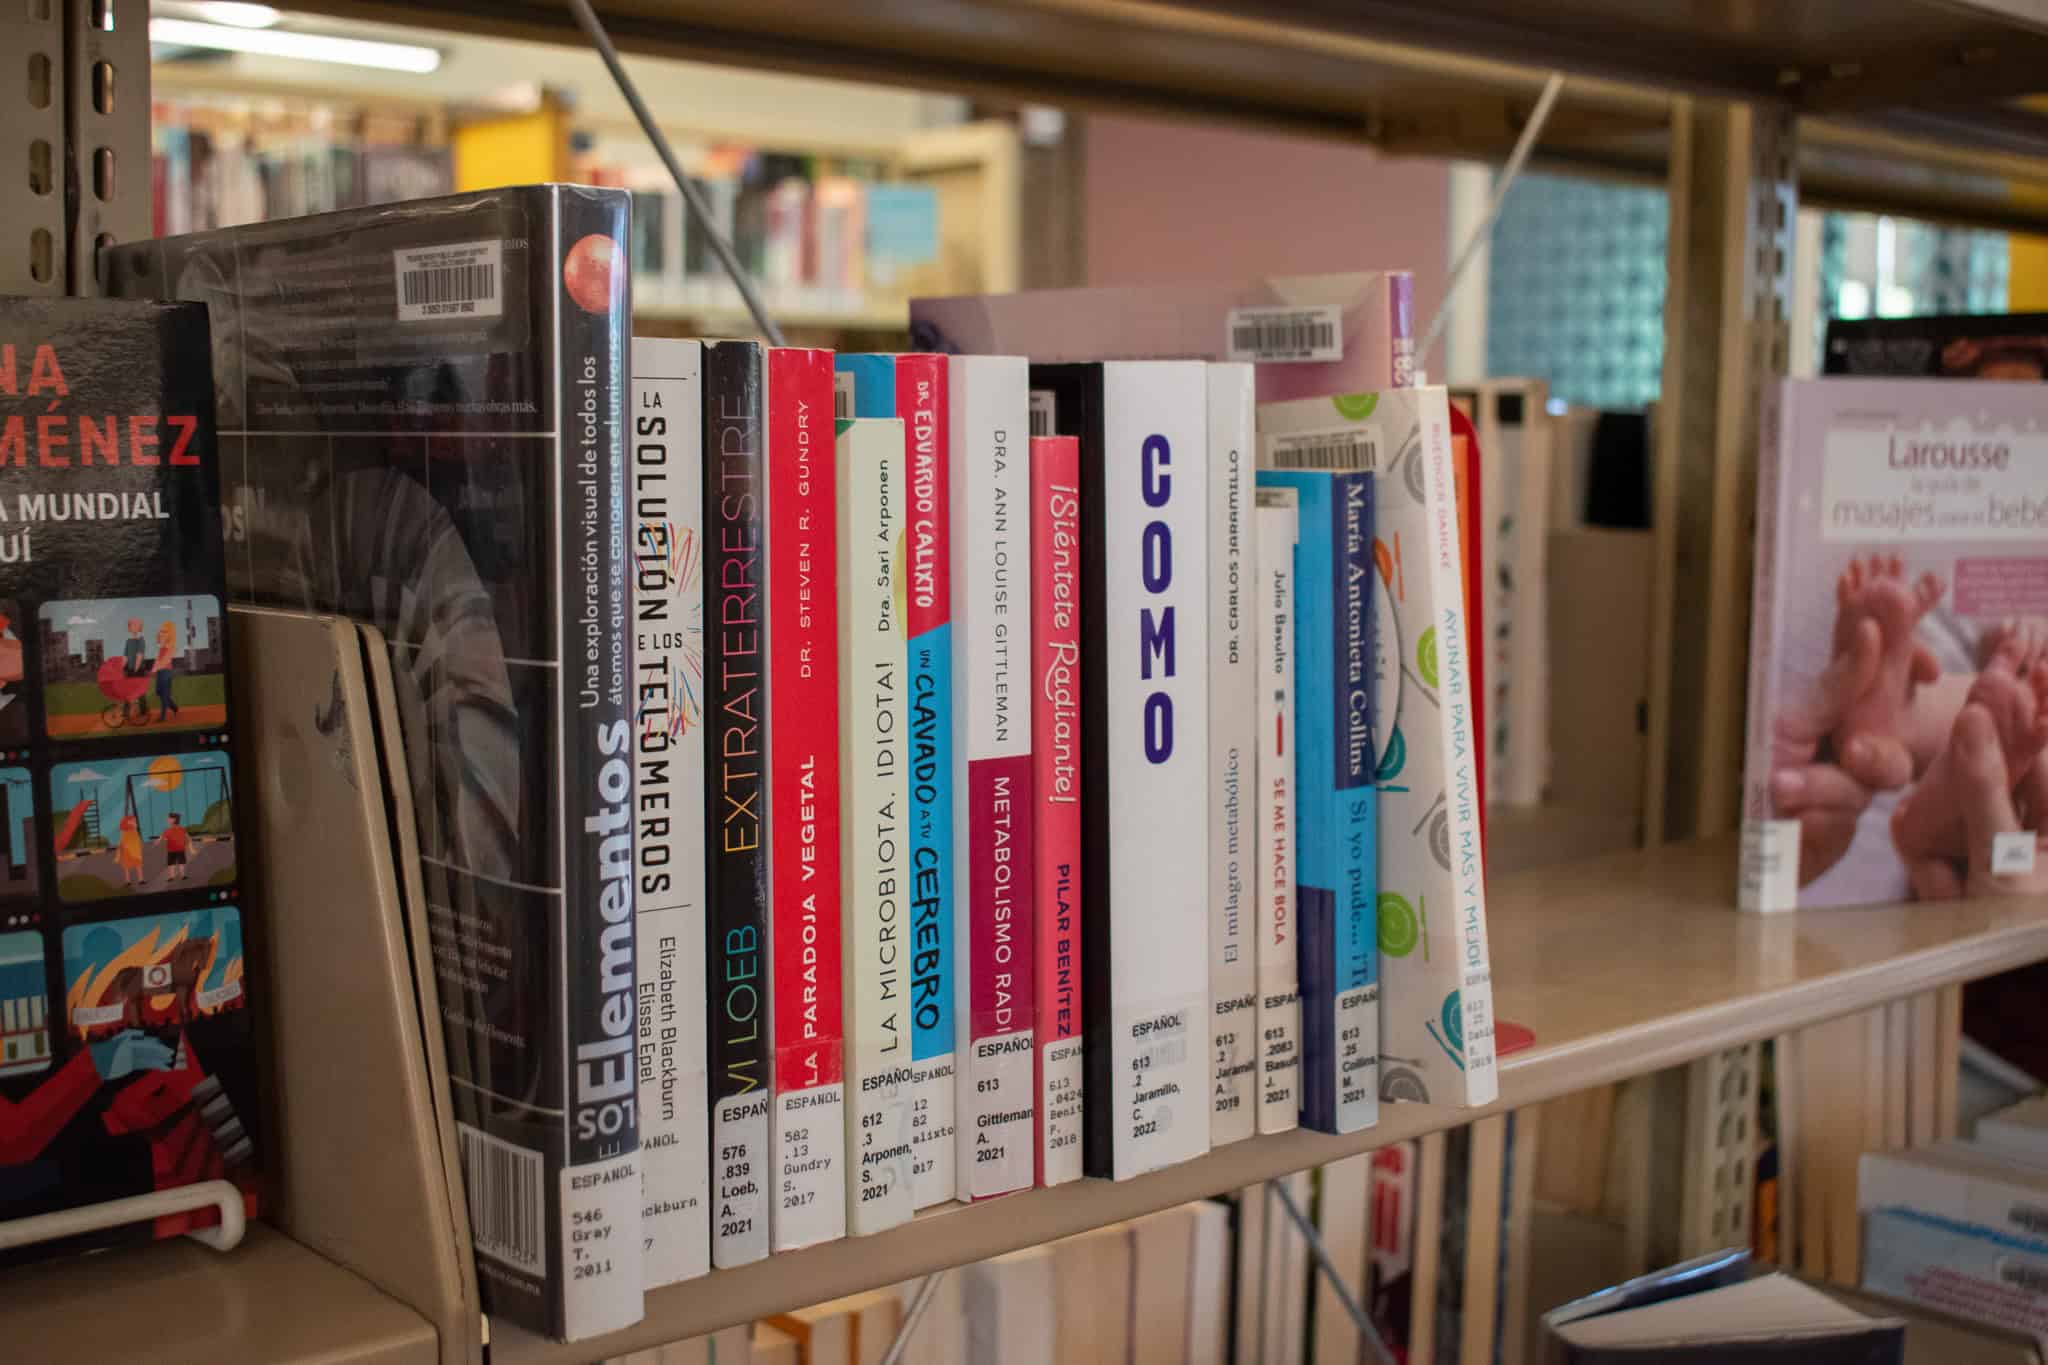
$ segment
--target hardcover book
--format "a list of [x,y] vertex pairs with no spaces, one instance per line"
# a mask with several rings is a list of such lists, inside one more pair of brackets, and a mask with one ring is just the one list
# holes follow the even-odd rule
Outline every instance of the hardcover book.
[[1255,559],[1253,374],[1246,364],[1210,364],[1206,371],[1210,487],[1208,491],[1209,735],[1209,905],[1211,1032],[1211,1146],[1250,1138],[1256,1127],[1258,1063],[1254,929],[1255,878],[1252,834],[1255,702],[1251,596]]
[[[10,299],[0,303],[0,618],[0,1085],[0,1221],[217,1180],[233,1182],[251,1216],[257,1212],[259,1087],[244,950],[245,924],[230,728],[219,454],[205,309],[190,304]],[[215,1226],[212,1206],[0,1254],[0,1263]]]
[[2048,631],[2048,555],[2041,550],[2048,527],[2048,437],[2041,434],[2037,390],[1991,381],[1832,379],[1786,382],[1769,391],[1762,419],[1740,902],[1751,911],[2036,892],[2048,884],[2041,834],[2048,805]]
[[903,1007],[908,985],[902,930],[906,911],[908,802],[905,759],[905,654],[901,583],[904,541],[903,424],[896,418],[863,418],[837,423],[840,712],[844,734],[840,750],[847,1091],[846,1139],[850,1168],[846,1208],[848,1230],[862,1236],[908,1221],[914,1210],[912,1184],[910,1030]]
[[771,1248],[781,1252],[844,1236],[846,1222],[841,893],[840,714],[833,369],[830,351],[776,347],[767,351],[765,396],[768,478],[765,491],[770,738],[767,795],[774,838],[769,844],[769,950],[775,1060],[770,1145],[774,1193],[770,1219]]
[[973,1199],[1031,1187],[1037,1134],[1034,1074],[1033,812],[1030,570],[1032,562],[1026,364],[1020,357],[949,358],[951,564],[953,589],[954,810],[957,1068],[956,1178],[959,1198]]
[[1058,433],[1078,437],[1080,455],[1084,1013],[1085,1164],[1088,1174],[1122,1180],[1203,1154],[1210,1147],[1209,783],[1207,671],[1208,379],[1200,362],[1113,362],[1099,365],[1036,365],[1031,380]]
[[1083,1051],[1081,906],[1080,521],[1078,443],[1071,437],[1032,437],[1030,444],[1032,497],[1033,723],[1034,818],[1038,1141],[1037,1184],[1050,1187],[1082,1176]]
[[[1374,613],[1367,608],[1372,568],[1373,476],[1366,452],[1347,445],[1324,453],[1328,468],[1274,469],[1271,445],[1262,428],[1258,487],[1294,489],[1299,509],[1295,594],[1296,830],[1295,890],[1301,1030],[1300,1123],[1325,1132],[1353,1132],[1377,1121],[1380,1018],[1376,914],[1377,852],[1373,779],[1372,680]],[[1304,449],[1292,454],[1301,463],[1318,457]]]
[[1251,281],[1047,290],[911,300],[912,342],[933,352],[1023,354],[1039,362],[1169,359],[1253,362],[1258,402],[1353,390],[1402,386],[1414,382],[1412,277],[1405,271],[1271,277]]
[[708,1086],[706,1055],[706,831],[698,812],[706,789],[704,739],[703,420],[702,345],[694,341],[635,337],[629,462],[633,656],[638,1064],[645,1285],[650,1289],[703,1274],[710,1269]]
[[707,857],[707,1003],[711,1106],[709,1118],[713,1180],[712,1263],[719,1269],[763,1259],[769,1252],[769,1138],[773,1064],[769,987],[767,874],[770,821],[765,798],[768,748],[765,491],[767,480],[762,403],[764,350],[753,341],[704,342],[705,608],[711,627],[704,635],[705,712],[707,720],[704,802]]
[[1296,727],[1294,684],[1296,636],[1295,565],[1300,501],[1294,488],[1266,487],[1256,490],[1252,630],[1256,701],[1255,814],[1251,843],[1255,870],[1256,911],[1254,916],[1258,1074],[1257,1132],[1285,1132],[1299,1126],[1301,1051],[1296,875]]
[[1464,1106],[1489,1104],[1497,1095],[1477,768],[1478,745],[1469,680],[1462,553],[1455,514],[1449,408],[1444,389],[1431,387],[1264,406],[1259,415],[1265,453],[1278,464],[1357,460],[1375,469],[1371,550],[1361,587],[1370,600],[1360,606],[1373,622],[1370,764],[1378,795],[1377,939],[1380,982],[1380,1087],[1382,1098]]
[[545,1334],[572,1340],[627,1325],[641,1317],[641,1206],[638,1174],[631,712],[623,436],[627,391],[627,195],[617,191],[544,186],[496,190],[121,245],[108,253],[110,289],[123,295],[189,298],[209,305],[221,432],[229,591],[248,601],[363,618],[387,636],[401,701],[479,1278],[486,1308]]
[[910,884],[908,928],[908,1004],[912,1044],[913,1199],[918,1209],[953,1199],[955,1194],[953,823],[953,716],[948,464],[949,418],[946,357],[932,355],[840,354],[835,382],[853,417],[899,417],[904,423],[904,617],[907,636],[906,757],[909,803],[906,879]]

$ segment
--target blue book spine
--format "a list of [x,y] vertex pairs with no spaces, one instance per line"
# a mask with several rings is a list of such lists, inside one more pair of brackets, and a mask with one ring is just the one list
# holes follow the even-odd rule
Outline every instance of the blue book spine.
[[905,431],[905,597],[911,867],[910,995],[913,1084],[913,1202],[919,1209],[952,1200],[956,1194],[954,1085],[955,1003],[952,691],[948,525],[946,371],[944,357],[843,352],[835,357],[835,407],[841,416],[902,418]]
[[1370,1126],[1377,1118],[1378,1015],[1376,799],[1373,734],[1372,475],[1261,469],[1258,483],[1298,490],[1301,533],[1297,548],[1296,651],[1299,965],[1303,1043],[1302,1124],[1341,1134]]

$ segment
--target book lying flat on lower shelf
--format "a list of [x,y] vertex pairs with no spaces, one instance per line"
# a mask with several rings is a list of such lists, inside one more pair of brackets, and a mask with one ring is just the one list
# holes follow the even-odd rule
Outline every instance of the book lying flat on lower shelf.
[[626,194],[538,185],[131,243],[108,252],[109,286],[117,294],[199,300],[209,306],[227,514],[229,591],[246,601],[364,618],[385,632],[398,682],[480,1285],[486,1308],[539,1332],[571,1340],[626,1326],[642,1316],[641,1198],[637,1162],[631,720],[623,449],[627,361]]
[[2037,623],[2047,615],[2048,437],[2040,429],[2038,388],[1986,380],[1831,379],[1783,382],[1768,391],[1762,421],[1739,903],[1754,911],[2039,891],[2048,873],[2041,851],[2048,768],[2038,716],[2048,706],[2048,644]]
[[[12,1220],[212,1180],[231,1181],[251,1216],[257,1212],[260,1097],[248,964],[229,709],[220,465],[206,310],[195,305],[68,299],[0,301],[0,465],[9,487],[0,528],[0,1050],[0,1220]],[[217,1225],[219,1213],[208,1206],[5,1252],[0,1264]]]
[[1369,449],[1346,440],[1329,468],[1273,468],[1269,440],[1262,431],[1258,487],[1294,490],[1299,508],[1295,595],[1295,909],[1301,1049],[1299,1121],[1319,1131],[1348,1133],[1377,1121],[1380,1020],[1375,898],[1378,862],[1373,781],[1371,580],[1373,480]]
[[1257,401],[1265,402],[1336,392],[1404,386],[1413,382],[1413,286],[1406,271],[1365,271],[1226,282],[1040,290],[1003,294],[912,299],[910,311],[913,344],[936,352],[1022,354],[1040,363],[1154,359],[1190,359],[1255,363]]
[[1045,1188],[1081,1178],[1084,1105],[1081,906],[1080,532],[1079,445],[1072,437],[1032,437],[1030,442],[1032,491],[1033,611],[1034,854],[1038,1136],[1036,1183]]
[[701,1275],[710,1269],[708,1086],[706,1056],[706,830],[698,815],[705,790],[702,344],[693,340],[634,338],[630,494],[633,649],[638,1066],[645,1285],[649,1289]]
[[1088,1175],[1124,1179],[1201,1155],[1210,1147],[1210,1060],[1207,657],[1208,377],[1201,362],[1145,361],[1031,367],[1034,401],[1049,406],[1053,431],[1080,440],[1082,752],[1085,1132],[1084,1161]]
[[1378,796],[1377,937],[1380,987],[1379,1084],[1383,1099],[1481,1106],[1498,1096],[1476,758],[1480,742],[1469,687],[1462,552],[1455,521],[1449,403],[1443,388],[1427,387],[1260,406],[1262,461],[1282,465],[1355,460],[1375,468],[1367,613],[1373,622],[1371,769]]
[[902,1005],[906,984],[901,929],[905,908],[908,795],[904,761],[905,655],[900,575],[903,559],[903,424],[895,418],[860,418],[837,423],[840,765],[847,1089],[844,1140],[847,1153],[846,1218],[849,1233],[865,1236],[908,1221],[913,1212],[910,1035]]

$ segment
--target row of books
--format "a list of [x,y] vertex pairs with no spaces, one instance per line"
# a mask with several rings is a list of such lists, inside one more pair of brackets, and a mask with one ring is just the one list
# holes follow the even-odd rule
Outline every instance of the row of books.
[[[1217,319],[1207,352],[1248,345],[1266,363],[1029,361],[1015,354],[848,356],[735,342],[632,343],[625,193],[538,186],[125,246],[110,272],[117,292],[207,301],[225,465],[228,587],[242,600],[361,617],[390,641],[480,1284],[491,1311],[572,1340],[636,1321],[646,1287],[907,1219],[916,1208],[1089,1175],[1123,1179],[1295,1121],[1345,1133],[1373,1122],[1381,1098],[1484,1104],[1496,1095],[1478,825],[1481,797],[1450,407],[1443,389],[1405,388],[1405,277],[1336,277],[1339,302]],[[1321,347],[1289,362],[1259,347]]]
[[453,159],[448,147],[365,142],[312,131],[285,138],[227,134],[161,117],[152,122],[152,231],[164,236],[445,194],[453,188]]
[[[809,158],[759,153],[743,156],[725,148],[690,179],[709,207],[712,222],[754,280],[779,307],[857,312],[874,296],[902,298],[913,271],[939,260],[939,202],[933,186],[881,180],[875,173],[824,172]],[[619,185],[633,191],[631,253],[636,307],[672,311],[740,309],[739,296],[665,170],[658,167],[626,168],[592,163],[579,176],[594,183]]]

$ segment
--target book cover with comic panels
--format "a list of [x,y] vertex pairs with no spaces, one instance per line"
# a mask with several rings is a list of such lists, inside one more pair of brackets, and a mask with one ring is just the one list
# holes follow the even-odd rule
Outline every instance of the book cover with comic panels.
[[[252,1215],[257,1195],[256,1087],[230,740],[219,473],[206,313],[200,306],[88,300],[0,301],[0,1221],[222,1178],[239,1185]],[[1,1263],[153,1236],[170,1237],[219,1221],[210,1208],[0,1254]]]

